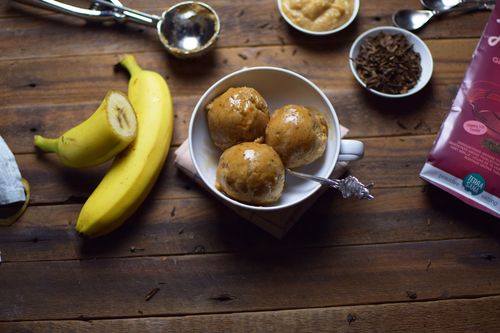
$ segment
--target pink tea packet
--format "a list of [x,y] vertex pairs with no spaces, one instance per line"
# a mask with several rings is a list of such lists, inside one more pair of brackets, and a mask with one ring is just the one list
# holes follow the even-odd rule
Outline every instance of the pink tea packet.
[[450,111],[441,128],[420,175],[425,180],[445,190],[470,205],[492,214],[496,217],[500,217],[500,66],[500,6],[496,6],[492,13],[475,51],[462,83],[452,104]]

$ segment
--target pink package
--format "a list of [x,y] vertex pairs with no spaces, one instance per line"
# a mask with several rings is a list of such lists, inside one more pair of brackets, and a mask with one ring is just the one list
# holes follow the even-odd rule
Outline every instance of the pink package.
[[483,33],[450,111],[438,134],[428,158],[420,174],[422,178],[452,194],[468,204],[487,212],[498,218],[500,217],[500,67],[500,7],[498,4],[493,11]]

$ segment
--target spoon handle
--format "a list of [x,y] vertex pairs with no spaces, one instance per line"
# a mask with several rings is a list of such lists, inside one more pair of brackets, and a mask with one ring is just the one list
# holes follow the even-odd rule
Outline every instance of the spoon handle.
[[463,2],[459,5],[452,7],[451,8],[439,11],[437,10],[433,10],[434,14],[436,15],[440,15],[449,13],[457,11],[462,11],[485,10],[491,10],[495,7],[495,2],[493,1],[466,1],[468,2]]
[[490,5],[495,5],[496,1],[497,0],[462,0],[457,6],[461,7],[464,6],[464,7],[469,6],[480,6],[482,5],[486,7]]
[[456,7],[465,7],[473,5],[473,6],[482,5],[480,4],[495,5],[495,0],[455,0],[451,1],[441,0],[420,0],[423,7],[430,10],[441,11]]
[[141,24],[156,27],[157,23],[161,20],[161,17],[145,13],[122,6],[120,0],[112,0],[108,1],[104,0],[94,0],[91,4],[90,9],[83,8],[64,3],[57,0],[15,0],[28,5],[32,5],[58,12],[90,20],[100,21],[113,20],[121,22],[122,21],[129,20]]
[[146,13],[130,8],[117,4],[121,2],[102,0],[94,0],[93,3],[94,6],[100,6],[108,8],[113,10],[116,14],[115,19],[119,21],[129,20],[139,24],[155,27],[157,26],[158,22],[162,20],[162,18],[158,16]]
[[64,3],[60,1],[54,0],[16,0],[16,1],[27,5],[31,5],[50,10],[86,19],[95,20],[103,20],[113,19],[116,14],[112,11],[108,10],[104,11],[93,8],[94,9],[88,9],[79,7]]
[[300,178],[308,180],[312,180],[339,190],[344,198],[355,197],[359,199],[366,199],[370,200],[375,198],[370,192],[370,190],[373,184],[365,185],[362,183],[355,177],[351,175],[343,179],[330,179],[302,173],[288,169],[287,170],[289,173]]

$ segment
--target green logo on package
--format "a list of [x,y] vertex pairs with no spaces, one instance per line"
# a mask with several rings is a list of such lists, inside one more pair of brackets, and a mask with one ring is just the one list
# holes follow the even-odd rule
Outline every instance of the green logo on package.
[[465,177],[462,184],[463,184],[464,189],[469,192],[473,195],[477,195],[483,192],[486,184],[485,179],[479,174],[475,173],[471,173],[466,176]]

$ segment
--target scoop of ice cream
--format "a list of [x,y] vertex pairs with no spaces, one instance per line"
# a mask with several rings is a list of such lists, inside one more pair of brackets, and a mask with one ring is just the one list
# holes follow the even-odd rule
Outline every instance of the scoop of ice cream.
[[229,147],[220,157],[216,173],[216,188],[225,193],[230,197],[241,202],[258,205],[263,205],[272,203],[278,200],[281,196],[283,190],[285,178],[284,167],[278,154],[268,145],[255,142],[246,142]]
[[263,97],[253,88],[245,87],[238,88],[231,88],[213,100],[207,107],[207,115],[209,132],[213,142],[216,146],[224,150],[236,144],[243,142],[248,142],[264,138],[265,129],[269,120],[269,113],[267,104]]
[[326,120],[321,113],[299,105],[286,105],[274,112],[271,117],[266,129],[265,140],[266,144],[272,146],[280,156],[285,166],[289,168],[293,168],[305,165],[311,163],[323,155],[326,147],[328,135],[328,128]]

